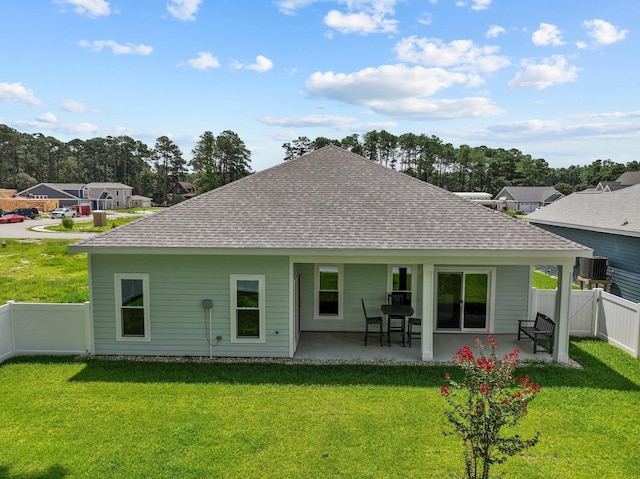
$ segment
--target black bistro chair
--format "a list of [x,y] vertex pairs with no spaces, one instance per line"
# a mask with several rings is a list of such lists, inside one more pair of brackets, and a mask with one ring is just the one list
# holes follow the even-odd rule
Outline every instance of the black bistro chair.
[[410,348],[412,345],[412,338],[421,338],[421,331],[416,331],[412,328],[419,326],[421,330],[422,322],[421,318],[412,317],[408,319],[407,335],[408,345]]
[[[366,347],[369,334],[379,334],[380,341],[380,345],[383,346],[383,318],[380,316],[374,317],[368,316],[365,305],[363,299],[361,299],[363,311],[365,317],[366,329],[364,343]],[[378,331],[369,331],[369,325],[378,325]]]
[[[388,315],[387,330],[388,345],[391,346],[391,333],[400,333],[402,340],[402,346],[405,347],[405,342],[406,320],[405,316]],[[395,305],[400,305],[404,304],[404,294],[400,293],[393,293],[388,295],[388,304]]]

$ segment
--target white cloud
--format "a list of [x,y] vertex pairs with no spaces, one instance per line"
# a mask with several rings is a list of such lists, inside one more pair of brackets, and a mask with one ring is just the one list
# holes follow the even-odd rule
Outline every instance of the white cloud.
[[387,12],[381,11],[366,12],[346,13],[342,13],[333,9],[325,16],[324,21],[327,26],[334,29],[343,34],[356,33],[362,34],[379,33],[396,33],[398,21],[385,18]]
[[541,23],[538,30],[535,31],[532,36],[532,42],[537,46],[560,46],[566,43],[562,41],[562,35],[559,29],[554,25],[546,23]]
[[273,62],[266,57],[262,55],[258,55],[254,64],[249,64],[244,68],[262,73],[271,70],[273,67]]
[[186,61],[189,66],[196,69],[203,70],[214,68],[218,68],[220,65],[219,61],[208,52],[199,52],[197,57]]
[[20,83],[16,82],[17,83],[0,83],[0,102],[22,102],[34,106],[42,105],[42,101],[35,97],[32,91],[26,88]]
[[563,55],[555,55],[538,64],[534,64],[525,59],[522,64],[525,68],[525,70],[516,74],[515,78],[508,83],[509,88],[519,88],[532,87],[540,90],[555,85],[576,81],[578,77],[578,68],[573,66],[569,66],[566,59]]
[[318,0],[281,0],[276,2],[275,2],[281,12],[288,15],[291,15],[295,13],[295,11],[317,2]]
[[[471,0],[471,9],[477,11],[488,9],[492,2],[492,0]],[[454,4],[459,7],[464,7],[468,4],[466,0],[459,0]]]
[[304,115],[306,116],[284,117],[263,117],[259,120],[268,125],[286,127],[342,127],[346,124],[356,124],[357,118],[350,116],[324,115]]
[[368,104],[372,101],[380,99],[388,100],[432,95],[438,91],[456,84],[464,83],[469,79],[465,74],[450,72],[440,68],[409,67],[401,65],[385,65],[375,68],[367,68],[354,73],[316,72],[309,77],[305,84],[308,92],[314,96],[323,97],[355,104]]
[[84,48],[88,48],[94,51],[99,52],[106,48],[111,49],[114,54],[118,55],[125,54],[148,55],[154,51],[152,47],[142,44],[136,45],[130,44],[122,45],[113,40],[99,40],[91,42],[84,40],[80,40],[79,45]]
[[566,140],[573,138],[606,138],[611,139],[640,138],[640,125],[631,122],[609,123],[577,123],[573,121],[550,120],[530,119],[526,120],[494,125],[487,128],[491,132],[520,141],[529,141],[557,139]]
[[499,115],[505,112],[488,99],[483,97],[467,97],[455,99],[424,99],[416,98],[397,101],[377,101],[369,102],[369,106],[378,113],[400,118],[415,120],[434,120],[468,118]]
[[45,123],[56,123],[58,122],[57,118],[54,114],[50,112],[47,112],[37,117],[37,120],[42,122]]
[[417,19],[418,23],[419,23],[426,26],[430,25],[432,22],[432,16],[429,12],[425,12]]
[[447,67],[455,67],[460,70],[469,71],[494,72],[509,65],[509,59],[495,54],[500,50],[498,46],[479,46],[470,40],[455,40],[447,44],[438,39],[420,38],[414,36],[400,40],[394,47],[399,60],[407,62],[416,63],[428,66]]
[[62,102],[61,107],[63,110],[74,113],[79,113],[88,111],[85,105],[79,102],[72,100],[66,100]]
[[583,26],[587,31],[588,35],[594,39],[597,44],[608,45],[615,43],[622,40],[626,37],[628,30],[622,30],[608,22],[600,19],[594,19],[594,20],[583,21]]
[[86,16],[91,18],[95,18],[101,16],[106,16],[110,15],[111,11],[109,6],[109,2],[102,0],[57,0],[57,3],[71,5],[74,7],[74,11],[80,15]]
[[195,15],[197,12],[202,1],[203,0],[170,0],[167,5],[167,9],[172,16],[177,19],[184,21],[191,21],[195,20]]
[[502,34],[506,33],[506,31],[503,27],[496,25],[491,25],[485,35],[488,38],[495,38]]

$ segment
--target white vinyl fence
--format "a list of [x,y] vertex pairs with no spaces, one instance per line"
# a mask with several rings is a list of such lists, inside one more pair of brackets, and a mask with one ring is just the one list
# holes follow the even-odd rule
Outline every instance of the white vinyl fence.
[[75,304],[17,303],[11,301],[0,307],[0,363],[14,356],[24,355],[63,354],[80,354],[92,352],[93,337],[89,303]]
[[[90,312],[90,303],[75,304],[16,303],[11,301],[0,307],[0,362],[17,355],[74,354],[93,353],[93,333]],[[640,358],[640,305],[623,299],[599,289],[592,290],[572,290],[570,304],[570,320],[569,331],[572,336],[597,337],[627,352],[636,358]],[[531,289],[529,317],[534,319],[536,312],[542,312],[554,319],[556,290],[539,290]]]
[[640,358],[640,304],[632,302],[606,292],[600,291],[594,320],[596,334],[598,338],[602,339],[615,346],[626,351],[636,358]]

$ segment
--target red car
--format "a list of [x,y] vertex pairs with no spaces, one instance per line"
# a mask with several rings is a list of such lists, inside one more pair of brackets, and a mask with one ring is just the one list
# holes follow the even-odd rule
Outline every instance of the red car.
[[8,213],[1,216],[0,217],[0,224],[7,223],[14,223],[23,222],[25,218],[24,216],[16,214]]

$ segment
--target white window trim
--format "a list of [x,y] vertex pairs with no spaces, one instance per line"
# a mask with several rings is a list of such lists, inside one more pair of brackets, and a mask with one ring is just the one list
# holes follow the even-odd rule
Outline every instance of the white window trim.
[[493,267],[458,267],[439,267],[434,268],[434,284],[433,307],[433,331],[444,331],[437,329],[437,293],[438,295],[437,285],[438,273],[453,273],[488,274],[488,293],[489,297],[487,303],[487,327],[484,329],[469,329],[461,331],[456,331],[444,330],[448,333],[457,334],[486,333],[490,334],[494,332],[495,314],[496,280],[496,274],[497,268]]
[[417,265],[409,264],[388,264],[387,285],[387,290],[390,295],[393,291],[393,268],[411,268],[412,273],[411,276],[411,290],[412,306],[415,310],[416,306],[417,284]]
[[[344,264],[326,264],[315,264],[314,275],[314,319],[319,320],[343,320],[344,318],[343,312],[344,296]],[[321,267],[338,267],[338,316],[320,315],[319,310],[319,290],[320,284],[319,275]]]
[[[145,273],[114,273],[115,306],[116,336],[116,341],[133,342],[151,342],[150,303],[149,275]],[[141,337],[139,336],[123,336],[122,331],[122,317],[121,313],[122,301],[122,293],[121,280],[128,279],[142,280],[143,288],[143,293],[144,327],[145,335]]]
[[[266,323],[265,300],[265,275],[249,274],[232,274],[230,277],[230,343],[266,343]],[[258,281],[259,306],[259,337],[255,338],[237,337],[237,318],[236,314],[237,306],[237,281]]]

